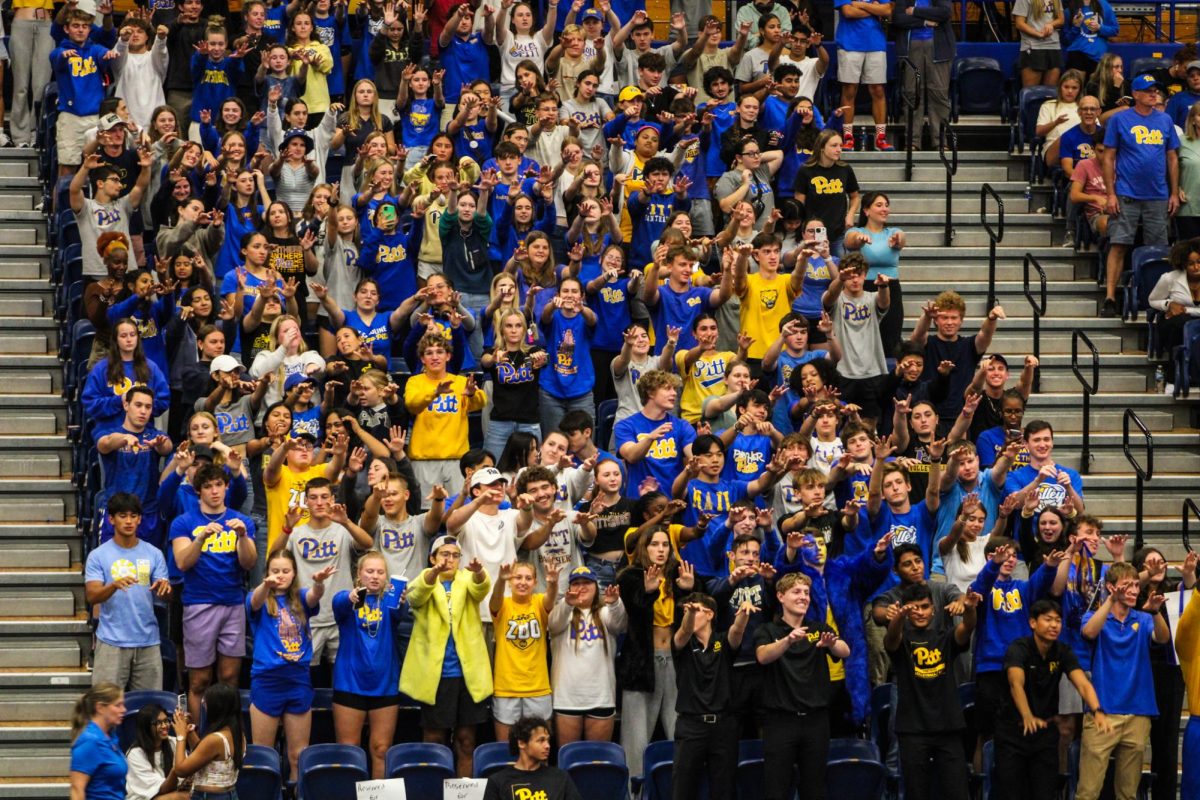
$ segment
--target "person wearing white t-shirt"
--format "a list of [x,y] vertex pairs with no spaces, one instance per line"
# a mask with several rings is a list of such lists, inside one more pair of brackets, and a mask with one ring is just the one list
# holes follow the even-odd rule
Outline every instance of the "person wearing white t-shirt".
[[[596,529],[591,514],[557,506],[558,483],[554,471],[545,467],[537,466],[524,469],[517,480],[518,496],[528,496],[531,500],[531,510],[534,521],[551,529],[546,541],[537,548],[525,547],[536,569],[537,591],[546,591],[546,564],[554,563],[562,575],[583,564],[583,547],[589,546],[596,538]],[[558,584],[559,597],[565,594],[567,587],[564,581]]]
[[496,23],[495,44],[500,54],[501,75],[500,80],[502,104],[506,108],[509,100],[517,92],[515,70],[520,62],[526,60],[542,65],[554,39],[558,2],[548,3],[544,24],[540,29],[534,30],[535,15],[531,4],[525,0],[515,3],[510,0],[501,0],[499,15]]
[[[784,64],[791,64],[797,67],[801,72],[800,84],[796,94],[797,97],[815,98],[820,81],[827,71],[829,64],[829,53],[822,45],[822,35],[818,32],[810,32],[799,28],[790,35],[781,37],[769,59],[768,64],[772,74],[777,66]],[[815,56],[807,55],[815,50]]]

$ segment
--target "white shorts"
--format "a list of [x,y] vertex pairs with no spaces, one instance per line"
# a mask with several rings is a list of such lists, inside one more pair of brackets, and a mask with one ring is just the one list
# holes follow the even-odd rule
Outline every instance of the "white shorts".
[[442,272],[443,268],[443,264],[419,260],[418,263],[417,274],[419,279],[427,280],[435,274]]
[[551,718],[553,711],[551,693],[537,697],[505,697],[493,696],[491,701],[493,716],[496,722],[511,726],[523,717],[536,717],[547,720]]
[[840,83],[851,84],[881,85],[887,83],[886,51],[850,51],[839,49],[837,53],[837,78]]

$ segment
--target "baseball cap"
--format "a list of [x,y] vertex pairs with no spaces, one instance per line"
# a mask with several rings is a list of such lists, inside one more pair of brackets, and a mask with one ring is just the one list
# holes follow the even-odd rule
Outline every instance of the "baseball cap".
[[308,375],[301,373],[293,373],[286,378],[284,388],[285,391],[289,391],[295,387],[305,383],[312,383],[313,379]]
[[1195,60],[1188,63],[1186,67],[1186,71],[1190,71],[1194,69],[1200,70],[1200,60]]
[[97,6],[95,0],[78,0],[76,6],[76,10],[93,16],[97,16]]
[[218,372],[239,372],[241,369],[241,364],[233,356],[225,354],[215,357],[210,364],[210,374]]
[[594,8],[584,11],[581,17],[581,21],[596,20],[602,21],[604,18],[600,11]]
[[203,444],[199,444],[191,446],[191,451],[195,459],[206,459],[210,461],[214,460],[214,454],[212,449],[209,445]]
[[315,445],[317,441],[316,435],[307,430],[294,430],[291,434],[291,439],[303,439],[312,443]]
[[497,482],[507,482],[507,480],[501,472],[493,467],[485,467],[475,471],[472,475],[469,484],[469,489],[482,485],[490,485]]
[[1010,366],[1005,356],[999,353],[992,353],[987,355],[992,359],[993,362],[1001,363],[1007,367]]
[[578,566],[569,573],[568,584],[576,582],[578,580],[588,580],[594,582],[599,583],[598,577],[593,570],[586,566]]
[[109,113],[100,118],[98,122],[98,131],[107,132],[124,124],[123,121],[116,113]]
[[1146,91],[1160,87],[1159,83],[1152,74],[1143,74],[1137,76],[1132,83],[1132,90],[1137,91]]
[[644,98],[644,94],[640,88],[636,86],[627,86],[619,92],[618,101],[621,102],[626,102],[638,98]]
[[435,554],[441,547],[449,545],[460,546],[457,538],[450,535],[442,535],[433,540],[430,550],[430,555]]

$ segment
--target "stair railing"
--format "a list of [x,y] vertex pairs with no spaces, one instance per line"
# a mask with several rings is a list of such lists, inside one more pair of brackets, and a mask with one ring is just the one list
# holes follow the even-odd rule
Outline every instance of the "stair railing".
[[[1047,314],[1047,278],[1046,273],[1036,258],[1027,252],[1024,257],[1023,266],[1023,291],[1032,311],[1033,321],[1033,354],[1039,365],[1034,371],[1033,392],[1040,392],[1040,378],[1041,374],[1040,357],[1040,348],[1041,318]],[[1040,284],[1039,292],[1036,297],[1031,290],[1030,279],[1030,271],[1031,267],[1037,272]]]
[[[958,151],[956,135],[947,121],[943,120],[938,131],[939,156],[945,169],[945,212],[943,241],[945,247],[951,247],[954,235],[952,224],[952,202],[953,180],[958,168]],[[946,156],[947,147],[950,151],[950,158]]]
[[[1002,199],[988,182],[981,185],[980,196],[980,220],[989,237],[989,274],[988,295],[986,309],[990,311],[997,303],[995,287],[996,279],[996,246],[1003,239],[1004,231],[1004,204]],[[995,202],[998,213],[997,223],[994,228],[988,218],[988,196]]]
[[904,84],[905,70],[911,70],[915,80],[915,90],[911,98],[903,89],[900,93],[901,101],[905,111],[905,138],[906,146],[905,169],[905,182],[911,182],[913,173],[914,118],[918,105],[924,97],[925,86],[923,77],[913,61],[907,55],[897,59],[900,69],[900,78],[901,88]]
[[[1071,359],[1071,370],[1081,385],[1082,391],[1082,454],[1079,472],[1084,475],[1090,472],[1091,455],[1090,450],[1090,434],[1091,422],[1090,418],[1091,396],[1098,391],[1099,367],[1099,352],[1085,332],[1080,329],[1073,329],[1072,334]],[[1079,343],[1082,339],[1092,356],[1090,384],[1080,369],[1079,356]]]
[[[1144,526],[1143,513],[1145,484],[1152,480],[1154,464],[1154,443],[1152,433],[1132,408],[1126,408],[1123,416],[1122,439],[1122,447],[1126,459],[1135,472],[1136,480],[1135,531],[1134,547],[1135,551],[1141,548],[1144,542]],[[1131,449],[1130,437],[1131,423],[1139,429],[1142,435],[1145,449],[1145,461],[1144,465],[1136,459]]]
[[1199,523],[1200,521],[1200,508],[1192,498],[1185,498],[1182,505],[1181,522],[1182,541],[1185,549],[1188,553],[1193,552],[1190,542],[1190,535],[1189,526],[1190,518],[1194,516]]

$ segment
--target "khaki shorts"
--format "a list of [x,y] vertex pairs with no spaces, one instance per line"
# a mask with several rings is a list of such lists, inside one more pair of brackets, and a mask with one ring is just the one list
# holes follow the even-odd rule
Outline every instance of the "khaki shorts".
[[881,85],[887,82],[886,51],[851,51],[838,49],[837,54],[837,78],[840,83],[851,84]]
[[82,151],[84,146],[86,132],[98,125],[98,115],[78,116],[68,112],[60,112],[57,117],[56,128],[56,139],[58,151],[58,158],[60,165],[66,165],[77,166],[82,164]]

